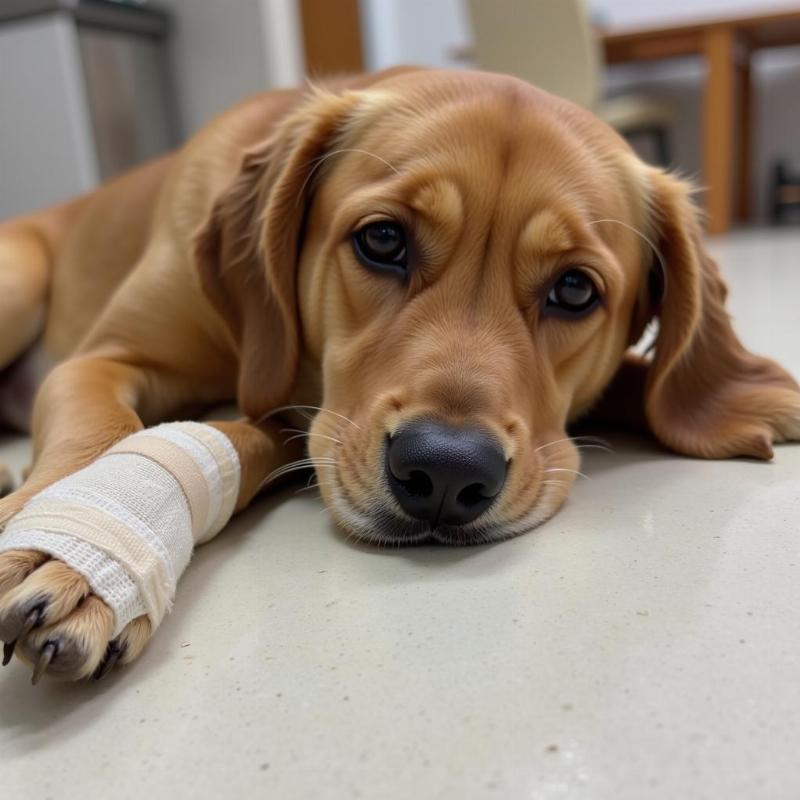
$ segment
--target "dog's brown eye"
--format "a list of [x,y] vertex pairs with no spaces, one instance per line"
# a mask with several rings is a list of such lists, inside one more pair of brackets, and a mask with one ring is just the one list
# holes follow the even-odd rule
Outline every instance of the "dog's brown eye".
[[387,220],[369,223],[358,230],[353,237],[353,246],[356,257],[365,266],[372,269],[405,275],[407,267],[407,249],[405,231],[399,223]]
[[599,293],[594,282],[588,274],[580,269],[573,268],[562,274],[553,286],[547,296],[547,308],[569,314],[575,315],[587,312],[595,306],[599,299]]

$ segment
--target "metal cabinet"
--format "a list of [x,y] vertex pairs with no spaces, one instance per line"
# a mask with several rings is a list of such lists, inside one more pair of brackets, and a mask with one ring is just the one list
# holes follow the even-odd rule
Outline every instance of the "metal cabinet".
[[0,6],[0,219],[61,200],[87,190],[127,168],[176,146],[178,134],[177,116],[168,56],[169,16],[157,8],[99,0],[5,0]]

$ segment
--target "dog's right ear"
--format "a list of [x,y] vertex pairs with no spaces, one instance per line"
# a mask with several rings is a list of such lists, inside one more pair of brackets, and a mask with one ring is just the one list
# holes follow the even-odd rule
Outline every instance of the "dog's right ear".
[[270,410],[286,402],[294,382],[301,348],[296,293],[296,273],[302,230],[310,195],[310,175],[347,119],[358,95],[351,93],[336,94],[316,92],[278,125],[274,133],[264,142],[244,154],[237,177],[215,202],[210,214],[195,238],[195,254],[203,291],[228,326],[239,355],[237,398],[240,409],[252,419],[259,419]]
[[708,458],[740,456],[771,458],[773,441],[800,440],[800,387],[788,372],[769,359],[751,353],[736,336],[725,305],[727,290],[718,268],[703,246],[699,214],[690,198],[690,186],[658,169],[649,171],[653,235],[658,244],[666,281],[654,310],[659,319],[659,331],[643,385],[644,409],[651,429],[662,442],[678,452]]

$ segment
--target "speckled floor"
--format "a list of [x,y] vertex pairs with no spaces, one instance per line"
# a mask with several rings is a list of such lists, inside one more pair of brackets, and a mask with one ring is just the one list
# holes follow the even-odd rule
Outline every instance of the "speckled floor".
[[[501,798],[778,800],[800,797],[800,446],[780,446],[774,463],[693,461],[666,454],[647,441],[612,435],[616,453],[588,455],[583,480],[560,515],[533,534],[497,546],[467,549],[422,548],[383,552],[349,544],[331,528],[312,492],[287,491],[258,503],[196,556],[182,583],[175,609],[138,663],[99,684],[29,686],[29,671],[16,662],[0,674],[0,787],[6,798],[261,798]],[[800,230],[738,234],[713,243],[732,287],[732,308],[744,340],[754,349],[776,357],[800,375]],[[27,456],[25,441],[6,441],[0,454],[19,467]]]

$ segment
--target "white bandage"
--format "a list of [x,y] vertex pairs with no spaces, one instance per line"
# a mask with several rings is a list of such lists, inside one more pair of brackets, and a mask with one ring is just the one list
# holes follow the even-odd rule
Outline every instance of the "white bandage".
[[195,544],[205,542],[217,534],[231,517],[239,493],[240,463],[231,441],[219,430],[198,422],[166,423],[125,438],[90,465],[35,495],[0,535],[0,552],[15,549],[42,550],[66,563],[84,576],[91,587],[115,612],[115,636],[134,618],[146,613],[155,628],[170,608],[178,579],[189,562]]

